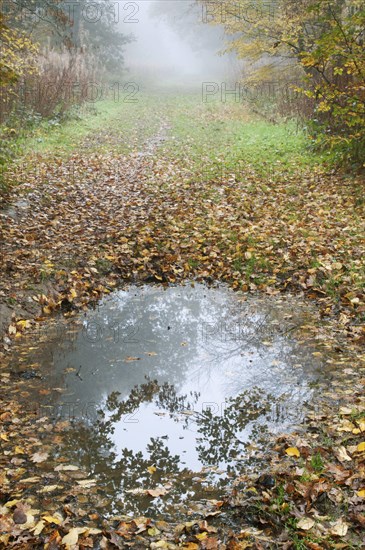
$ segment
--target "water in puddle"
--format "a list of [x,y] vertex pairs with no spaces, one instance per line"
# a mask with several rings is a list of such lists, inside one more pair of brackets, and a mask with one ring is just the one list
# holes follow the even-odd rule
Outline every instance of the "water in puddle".
[[[116,293],[101,302],[99,306],[74,323],[58,325],[52,334],[43,335],[44,344],[35,345],[27,361],[43,379],[27,380],[27,389],[43,414],[72,421],[65,445],[65,456],[100,478],[99,488],[108,499],[106,510],[151,515],[172,513],[177,507],[201,498],[214,498],[228,481],[255,460],[255,448],[266,445],[268,434],[286,430],[299,423],[314,396],[316,381],[323,376],[323,365],[315,354],[315,343],[303,337],[302,327],[313,322],[313,314],[295,299],[244,297],[223,287],[209,289],[202,285],[181,287],[134,287]],[[169,496],[152,499],[146,496],[145,490],[158,487]]]

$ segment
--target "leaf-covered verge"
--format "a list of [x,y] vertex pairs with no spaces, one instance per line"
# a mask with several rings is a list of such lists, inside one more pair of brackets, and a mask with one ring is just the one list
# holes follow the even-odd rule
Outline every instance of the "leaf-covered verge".
[[[5,365],[2,374],[1,434],[1,540],[4,548],[76,548],[107,548],[135,546],[142,548],[360,548],[365,519],[364,420],[364,376],[361,365],[360,347],[364,340],[364,206],[361,182],[330,173],[303,149],[300,135],[290,126],[264,127],[242,113],[242,107],[224,105],[206,106],[193,97],[178,100],[165,96],[138,107],[135,126],[123,135],[123,111],[120,116],[120,127],[95,131],[70,153],[54,155],[49,151],[29,154],[13,176],[23,183],[14,190],[14,207],[2,214],[4,268],[1,275]],[[234,288],[249,292],[279,293],[289,289],[314,300],[329,323],[328,347],[338,353],[338,380],[333,382],[332,406],[316,418],[308,418],[302,433],[274,441],[265,475],[239,480],[232,495],[215,503],[212,517],[193,517],[179,526],[142,519],[121,518],[106,522],[97,498],[97,480],[89,480],[90,473],[62,467],[62,438],[67,436],[67,425],[51,425],[49,419],[34,419],[9,395],[7,366],[14,341],[25,338],[39,322],[44,324],[56,311],[70,317],[127,281],[173,283],[192,279],[227,282]],[[343,346],[353,350],[352,360],[342,359],[336,340],[340,334]],[[130,145],[131,153],[121,147],[121,141]]]

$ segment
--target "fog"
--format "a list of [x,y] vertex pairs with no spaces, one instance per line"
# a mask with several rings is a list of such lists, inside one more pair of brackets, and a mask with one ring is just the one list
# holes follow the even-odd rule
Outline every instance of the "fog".
[[[121,21],[121,31],[134,34],[135,41],[125,47],[125,62],[129,74],[145,84],[158,86],[175,84],[181,86],[201,86],[202,81],[215,81],[221,79],[227,80],[238,71],[238,62],[233,56],[220,53],[224,48],[224,34],[222,28],[209,25],[203,21],[202,7],[196,5],[194,1],[184,0],[177,1],[171,0],[141,0],[143,1],[129,3],[134,6],[134,12],[130,7],[130,14]],[[129,19],[133,19],[134,23],[129,23]]]

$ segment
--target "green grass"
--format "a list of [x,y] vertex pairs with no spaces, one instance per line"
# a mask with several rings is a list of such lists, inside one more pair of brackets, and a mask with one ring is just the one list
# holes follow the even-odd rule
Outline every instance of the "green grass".
[[[91,104],[86,104],[70,112],[64,120],[43,120],[23,125],[19,124],[15,137],[12,141],[13,147],[16,147],[17,154],[13,156],[19,158],[33,154],[67,156],[73,152],[83,149],[83,151],[104,153],[110,150],[111,142],[114,151],[125,154],[143,145],[144,141],[158,130],[161,110],[156,98],[140,95],[137,103],[125,103],[121,101],[106,100]],[[5,127],[0,129],[1,134]],[[104,139],[107,134],[109,139]]]
[[[261,120],[247,112],[245,106],[235,104],[231,105],[217,102],[212,105],[203,104],[200,97],[181,98],[179,106],[175,102],[176,115],[173,121],[172,132],[176,141],[168,147],[171,157],[182,159],[188,158],[193,180],[199,177],[202,183],[236,177],[238,181],[244,178],[246,173],[253,170],[256,175],[275,179],[285,173],[292,173],[303,167],[313,166],[324,161],[325,156],[313,154],[308,148],[308,143],[304,132],[298,131],[295,123],[290,121],[279,124],[273,124]],[[288,192],[294,196],[298,195],[298,190],[292,186]]]
[[[298,132],[294,121],[273,125],[250,114],[245,106],[240,104],[224,104],[218,101],[212,104],[204,104],[200,94],[188,93],[183,95],[166,91],[150,95],[140,94],[136,104],[107,100],[85,105],[72,113],[62,122],[44,120],[29,130],[21,133],[17,141],[25,153],[66,154],[78,149],[86,141],[88,150],[105,151],[103,133],[112,134],[115,139],[115,150],[127,153],[137,144],[141,145],[146,138],[158,130],[158,120],[162,116],[171,122],[171,135],[175,138],[169,142],[166,148],[171,157],[178,159],[189,159],[189,167],[195,180],[198,174],[202,183],[235,176],[238,180],[243,177],[247,170],[253,168],[257,174],[272,177],[278,174],[321,162],[322,158],[308,151],[304,132]],[[290,193],[295,194],[296,188],[290,188]]]
[[323,471],[324,467],[324,463],[320,453],[317,453],[311,457],[311,461],[310,461],[312,469],[317,473],[321,473]]
[[[297,131],[295,122],[285,122],[275,125],[261,120],[247,111],[247,107],[241,104],[215,102],[211,104],[204,104],[200,94],[175,92],[166,90],[162,93],[140,94],[136,104],[108,100],[86,105],[70,113],[64,121],[49,120],[37,121],[28,128],[20,130],[14,142],[22,153],[17,155],[20,162],[37,154],[44,156],[68,156],[75,153],[90,154],[94,153],[105,154],[112,152],[116,154],[125,154],[142,149],[147,139],[157,133],[162,119],[170,124],[169,139],[161,145],[159,153],[184,167],[191,182],[206,186],[207,199],[217,203],[221,200],[216,188],[207,184],[229,180],[233,183],[245,183],[248,190],[265,196],[270,191],[265,182],[282,180],[302,167],[314,166],[324,160],[309,151],[304,132]],[[289,196],[296,197],[299,191],[293,184],[287,187]]]
[[[78,149],[83,142],[88,139],[87,147],[89,151],[105,152],[107,140],[103,140],[103,133],[112,134],[115,139],[115,149],[121,152],[127,152],[132,149],[135,138],[139,137],[139,142],[146,137],[156,129],[156,119],[152,118],[150,125],[142,128],[137,125],[139,117],[143,118],[144,110],[150,110],[150,103],[149,98],[144,98],[136,104],[129,104],[110,100],[99,102],[93,107],[87,105],[78,113],[56,126],[48,121],[43,121],[30,137],[26,137],[23,141],[25,153],[32,152],[44,154],[57,152],[66,154]],[[110,147],[110,140],[108,146]]]

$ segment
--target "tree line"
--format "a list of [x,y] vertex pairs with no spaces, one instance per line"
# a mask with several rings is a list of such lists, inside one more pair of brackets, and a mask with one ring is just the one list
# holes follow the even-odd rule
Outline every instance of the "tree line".
[[246,85],[261,85],[267,81],[296,82],[291,86],[299,95],[294,103],[295,113],[301,117],[309,128],[309,134],[315,147],[332,150],[336,161],[357,168],[365,167],[365,5],[363,0],[286,0],[222,0],[216,1],[200,0],[203,10],[203,18],[206,23],[224,27],[226,36],[226,51],[236,53],[239,58],[250,61],[250,71],[244,78]]

